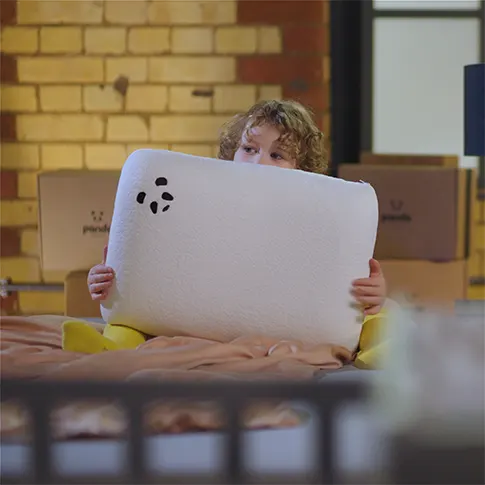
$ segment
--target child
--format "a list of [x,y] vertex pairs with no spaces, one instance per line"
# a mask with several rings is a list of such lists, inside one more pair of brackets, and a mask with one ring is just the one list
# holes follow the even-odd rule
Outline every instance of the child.
[[[308,111],[299,103],[292,101],[273,101],[259,102],[245,113],[235,116],[224,125],[220,135],[220,144],[218,158],[239,163],[251,163],[276,166],[285,169],[299,169],[305,171],[324,174],[327,168],[327,162],[325,154],[323,133],[319,130]],[[369,277],[354,281],[351,291],[356,301],[363,305],[365,316],[376,315],[381,311],[386,295],[385,281],[378,262],[372,258],[369,263],[370,269]],[[113,283],[114,275],[113,269],[105,265],[106,249],[103,263],[92,268],[88,276],[88,287],[93,300],[105,300]]]

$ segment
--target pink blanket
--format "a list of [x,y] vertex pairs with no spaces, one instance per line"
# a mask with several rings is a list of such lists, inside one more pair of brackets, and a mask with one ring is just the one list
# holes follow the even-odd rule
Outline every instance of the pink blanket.
[[[0,322],[0,358],[2,378],[88,380],[95,379],[125,381],[140,379],[158,381],[173,379],[213,380],[218,379],[310,379],[317,370],[340,368],[353,357],[351,351],[342,347],[327,345],[307,345],[294,341],[278,341],[257,337],[240,338],[228,343],[188,337],[158,337],[150,340],[133,350],[112,351],[91,355],[62,351],[62,324],[66,317],[54,316],[33,317],[1,317]],[[69,402],[66,395],[66,402],[60,404],[53,410],[51,418],[55,437],[60,439],[86,436],[107,437],[121,436],[126,430],[126,421],[121,409],[114,402]],[[165,403],[146,403],[145,424],[147,433],[176,432],[217,429],[223,425],[223,416],[212,403]],[[277,403],[258,403],[247,408],[244,417],[244,425],[250,428],[295,426],[299,424],[300,417],[288,407]],[[6,437],[26,437],[30,433],[27,412],[16,403],[4,403],[2,411],[0,431]],[[102,325],[90,324],[100,332]]]

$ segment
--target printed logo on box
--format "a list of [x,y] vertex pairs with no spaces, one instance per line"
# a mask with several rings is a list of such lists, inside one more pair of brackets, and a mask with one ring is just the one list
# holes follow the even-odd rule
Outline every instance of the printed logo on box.
[[392,199],[390,203],[392,213],[383,213],[381,217],[382,222],[397,221],[408,222],[412,222],[412,217],[407,213],[403,211],[404,205],[404,201]]
[[91,219],[91,223],[83,226],[82,231],[83,235],[90,234],[104,234],[109,233],[110,229],[110,225],[107,223],[103,223],[104,211],[98,211],[92,210],[90,214]]

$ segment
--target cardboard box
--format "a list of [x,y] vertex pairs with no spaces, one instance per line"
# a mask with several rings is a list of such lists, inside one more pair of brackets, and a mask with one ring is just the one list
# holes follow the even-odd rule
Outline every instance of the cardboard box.
[[474,231],[473,217],[476,192],[476,171],[468,169],[438,168],[430,167],[378,166],[355,164],[339,165],[339,176],[343,179],[370,183],[375,189],[379,202],[379,227],[376,244],[375,255],[376,259],[420,259],[436,261],[446,261],[460,259],[466,259]]
[[64,284],[65,310],[65,315],[70,317],[79,318],[101,318],[100,303],[99,301],[93,301],[89,293],[87,282],[88,271],[78,271],[70,273],[66,276]]
[[103,247],[107,244],[120,171],[110,171],[62,170],[58,171],[41,173],[38,178],[39,224],[41,263],[43,271],[64,271],[85,270],[102,261]]
[[467,261],[456,261],[440,263],[416,260],[381,260],[380,262],[388,287],[388,294],[391,298],[402,297],[413,307],[435,307],[447,310],[452,310],[456,301],[466,299],[468,287]]
[[366,152],[362,152],[360,156],[360,163],[364,165],[407,166],[429,166],[453,168],[459,168],[459,160],[457,156],[447,155],[424,155],[402,154],[385,154]]

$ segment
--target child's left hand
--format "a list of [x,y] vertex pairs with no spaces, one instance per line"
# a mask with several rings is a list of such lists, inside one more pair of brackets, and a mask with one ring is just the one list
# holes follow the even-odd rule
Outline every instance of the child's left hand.
[[364,314],[366,315],[374,315],[380,312],[385,301],[386,297],[386,282],[379,263],[376,259],[371,259],[369,262],[370,273],[369,277],[355,280],[352,285],[353,287],[351,293],[357,301],[365,307]]

